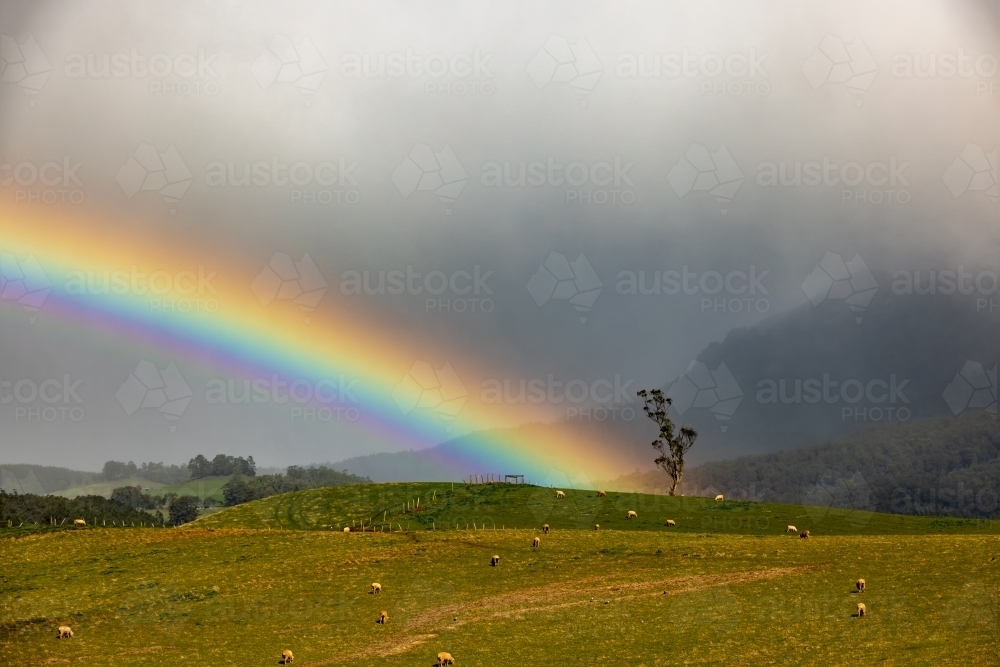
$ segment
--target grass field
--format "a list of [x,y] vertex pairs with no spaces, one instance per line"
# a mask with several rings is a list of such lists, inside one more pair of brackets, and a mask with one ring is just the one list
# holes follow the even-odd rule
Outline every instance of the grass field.
[[[613,494],[600,500],[591,492],[571,492],[556,504],[551,488],[399,484],[312,490],[271,498],[208,516],[180,529],[95,529],[58,531],[0,541],[0,664],[161,665],[275,665],[283,648],[294,650],[297,665],[432,665],[438,651],[451,651],[459,665],[595,665],[625,661],[633,665],[999,665],[998,594],[1000,543],[994,523],[862,514],[822,509]],[[808,541],[782,533],[788,522],[813,531]],[[66,623],[77,633],[72,641],[55,640],[55,626]],[[385,527],[394,506],[396,532],[372,532],[366,521]],[[365,518],[366,532],[344,533],[341,526]],[[856,578],[865,577],[869,589],[861,596],[851,592]],[[400,508],[420,495],[422,510],[406,513]],[[870,615],[853,618],[858,600],[864,600]],[[374,623],[381,609],[390,613],[387,626]],[[368,593],[373,580],[384,586],[381,595]],[[488,565],[493,553],[502,556],[499,568]],[[664,528],[663,518],[676,519],[677,529]],[[553,526],[550,535],[540,535],[543,521]],[[638,519],[625,520],[627,509],[638,511]]]

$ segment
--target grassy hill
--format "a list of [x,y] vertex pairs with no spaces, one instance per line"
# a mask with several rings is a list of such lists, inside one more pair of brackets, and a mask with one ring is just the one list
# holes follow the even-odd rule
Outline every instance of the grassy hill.
[[126,486],[139,486],[157,491],[164,485],[141,478],[134,477],[119,480],[109,481],[98,481],[72,487],[54,492],[52,495],[57,495],[69,498],[74,498],[87,495],[96,495],[109,497],[113,489]]
[[[378,485],[302,491],[234,507],[183,528],[85,529],[0,540],[0,664],[164,665],[274,665],[285,648],[294,651],[297,665],[430,666],[439,650],[453,653],[457,665],[495,666],[629,663],[639,665],[832,665],[997,664],[999,546],[993,523],[893,516],[810,516],[808,508],[615,494],[602,498],[571,490],[555,505],[553,490],[536,487],[465,486],[440,484]],[[375,515],[420,495],[422,511],[396,514],[405,532],[344,532],[323,527]],[[813,521],[814,536],[807,540],[775,531],[777,518]],[[490,530],[440,530],[440,524],[463,517]],[[73,640],[56,641],[55,628],[63,623],[74,627]],[[856,578],[865,577],[868,588],[862,596],[851,592]],[[679,520],[676,531],[658,524],[668,513]],[[864,619],[853,616],[860,599],[870,612]],[[387,625],[374,623],[381,609],[390,614]],[[638,520],[624,520],[626,507],[640,512]],[[383,586],[379,596],[368,593],[374,580]],[[538,529],[544,520],[554,527],[548,536]],[[488,565],[493,553],[502,557],[498,568]],[[748,518],[752,534],[738,534]]]
[[[349,527],[390,531],[445,530],[479,530],[536,529],[546,522],[554,529],[592,530],[597,523],[605,530],[781,535],[789,524],[824,535],[871,534],[995,533],[997,525],[985,520],[938,517],[904,516],[832,507],[733,501],[717,502],[709,498],[609,492],[605,498],[598,497],[595,491],[564,490],[566,497],[558,500],[553,489],[528,485],[428,483],[397,483],[314,489],[280,495],[227,509],[201,519],[190,526],[202,529],[240,528],[314,530],[339,530]],[[674,519],[676,528],[665,528],[666,519]],[[637,519],[626,519],[629,509],[637,512]]]

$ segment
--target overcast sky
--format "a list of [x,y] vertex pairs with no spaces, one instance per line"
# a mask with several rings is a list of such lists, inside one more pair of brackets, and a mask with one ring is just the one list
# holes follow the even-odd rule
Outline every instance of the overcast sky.
[[[415,342],[412,357],[440,368],[449,361],[474,401],[495,382],[548,378],[659,387],[678,376],[705,346],[732,331],[810,302],[803,284],[828,252],[849,260],[858,254],[874,273],[958,268],[1000,273],[1000,214],[996,191],[1000,111],[1000,15],[994,2],[884,2],[393,3],[38,2],[0,5],[4,71],[0,85],[0,216],[45,212],[89,220],[96,238],[128,237],[196,249],[206,272],[236,270],[246,284],[279,252],[299,261],[305,252],[329,288],[315,308],[337,307],[402,340],[435,340],[436,357],[424,358]],[[6,292],[0,312],[0,379],[13,384],[67,378],[81,398],[74,416],[32,420],[24,410],[45,406],[15,397],[0,404],[0,462],[53,462],[94,470],[109,458],[182,462],[197,453],[252,454],[263,466],[305,463],[398,449],[401,444],[360,430],[346,420],[308,423],[292,419],[286,406],[217,406],[205,400],[211,381],[230,378],[222,370],[134,341],[117,340],[40,309],[30,314]],[[162,369],[173,361],[194,395],[178,420],[127,410],[115,393],[143,359]],[[456,284],[429,303],[426,293],[353,294],[356,277],[409,269],[411,274],[441,273]],[[155,187],[127,167],[147,155],[151,145],[171,176]],[[49,161],[60,165],[55,186],[30,176]],[[53,291],[66,290],[69,276],[52,275]]]

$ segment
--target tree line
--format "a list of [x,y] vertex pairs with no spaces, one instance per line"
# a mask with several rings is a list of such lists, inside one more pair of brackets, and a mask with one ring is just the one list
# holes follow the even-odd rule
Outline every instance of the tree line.
[[339,471],[324,466],[310,467],[289,466],[285,474],[263,475],[252,478],[243,478],[236,476],[224,485],[222,489],[225,505],[231,506],[283,493],[319,487],[332,487],[355,484],[371,483],[372,479],[351,474],[345,470]]

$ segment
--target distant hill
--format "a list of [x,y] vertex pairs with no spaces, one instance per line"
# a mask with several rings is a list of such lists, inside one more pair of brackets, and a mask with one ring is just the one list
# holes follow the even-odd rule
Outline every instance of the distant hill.
[[[809,447],[707,463],[687,471],[682,489],[687,495],[725,494],[728,498],[882,511],[894,513],[1000,517],[1000,423],[993,414],[978,410],[955,417],[939,417],[868,429],[838,441]],[[666,485],[663,472],[652,471],[625,476],[608,484],[612,488],[661,491]]]
[[43,494],[52,493],[73,487],[86,485],[100,479],[100,473],[73,470],[59,467],[24,464],[0,464],[0,489],[8,493],[16,492],[21,493]]
[[[732,330],[722,341],[708,345],[685,374],[663,385],[676,402],[672,411],[675,420],[692,424],[700,433],[693,455],[699,461],[728,458],[826,442],[869,427],[955,413],[970,407],[996,407],[996,366],[1000,358],[1000,314],[978,310],[975,297],[898,295],[890,291],[891,277],[879,275],[880,290],[866,309],[854,313],[844,301],[827,299],[815,307],[808,304],[768,319],[752,327]],[[984,389],[973,399],[972,379]]]

